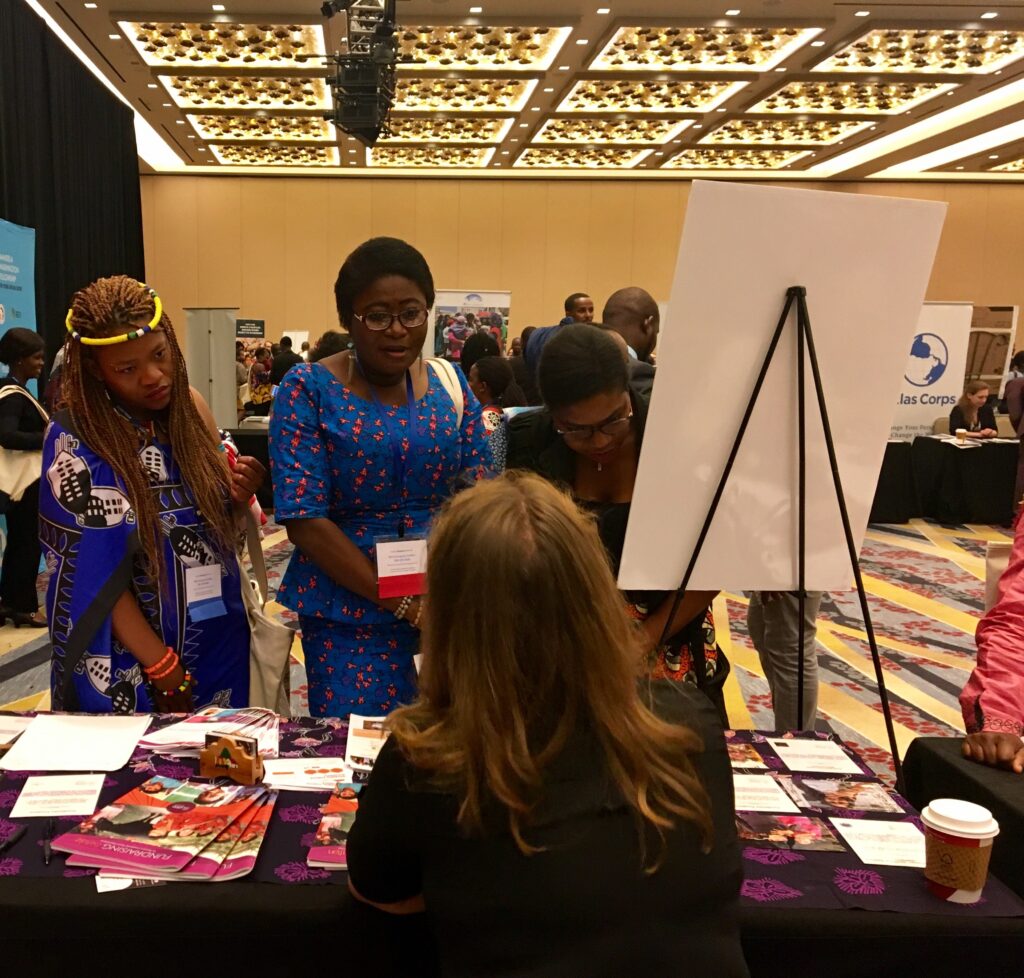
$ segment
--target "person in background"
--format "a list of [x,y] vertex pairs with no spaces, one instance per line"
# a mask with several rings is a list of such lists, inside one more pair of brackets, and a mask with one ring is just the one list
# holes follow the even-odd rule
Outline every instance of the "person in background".
[[265,347],[260,347],[255,351],[254,360],[249,370],[249,385],[250,399],[243,406],[246,413],[261,416],[269,415],[273,397],[271,377],[272,358],[269,350]]
[[981,620],[976,629],[977,658],[975,666],[959,698],[967,735],[963,744],[963,756],[985,764],[1005,768],[1019,774],[1024,773],[1024,619],[1024,519],[1018,517],[1008,566],[999,581],[997,601]]
[[[517,417],[509,424],[508,469],[527,468],[570,490],[579,505],[595,515],[614,575],[618,575],[647,415],[647,401],[628,385],[627,357],[607,333],[590,325],[571,324],[551,341],[541,361],[540,384],[546,411]],[[677,592],[631,591],[624,594],[628,612],[634,619],[648,657],[648,667],[654,676],[691,681],[702,687],[725,720],[723,687],[730,666],[716,643],[713,617],[709,607],[716,592],[685,592],[673,612]]]
[[461,353],[460,366],[464,376],[468,379],[473,367],[476,362],[485,357],[492,357],[501,355],[498,343],[490,333],[481,331],[473,334],[466,341]]
[[997,437],[997,426],[993,410],[987,404],[990,388],[984,381],[975,380],[968,383],[963,394],[951,411],[949,417],[950,435],[961,429],[965,429],[968,438],[981,439]]
[[458,313],[444,331],[445,345],[447,352],[447,357],[451,362],[459,363],[461,359],[464,345],[471,333],[465,316]]
[[310,349],[311,349],[309,341],[307,340],[301,342],[301,356],[304,362],[308,362],[309,360]]
[[292,350],[293,342],[290,336],[284,335],[280,343],[281,352],[273,358],[270,377],[272,386],[279,385],[288,371],[297,364],[303,362],[303,358]]
[[522,355],[510,359],[515,381],[523,392],[528,406],[539,406],[542,402],[537,388],[535,376],[529,367],[526,357],[526,350],[530,339],[538,328],[533,326],[528,326],[523,331],[520,337],[521,341]]
[[630,368],[630,383],[649,398],[653,388],[655,369],[652,359],[657,343],[660,326],[660,313],[656,302],[649,293],[639,287],[629,287],[618,290],[608,298],[602,314],[602,323],[619,334],[626,342],[631,359]]
[[0,382],[0,445],[20,461],[30,465],[23,453],[32,453],[34,479],[15,502],[9,498],[14,486],[0,485],[6,506],[3,510],[7,524],[7,536],[0,569],[0,625],[10,621],[17,627],[45,628],[48,622],[40,615],[37,587],[41,552],[38,533],[41,456],[47,419],[42,407],[27,389],[28,382],[40,378],[44,365],[44,342],[37,332],[20,327],[8,329],[0,340],[0,363],[7,365],[9,372]]
[[[420,358],[435,293],[431,272],[422,254],[404,241],[383,236],[363,243],[344,260],[334,288],[340,323],[350,333],[354,348],[290,370],[277,395],[269,438],[277,521],[285,526],[295,548],[276,600],[299,615],[308,681],[310,712],[317,716],[380,715],[412,700],[416,690],[413,656],[418,647],[424,604],[418,593],[381,598],[375,557],[378,538],[425,534],[440,506],[462,483],[482,477],[492,465],[479,404],[456,369]],[[441,379],[445,376],[459,386],[460,411]]]
[[522,358],[522,337],[514,337],[510,345],[509,358]]
[[[1011,359],[1008,372],[1004,375],[1001,387],[1003,391],[1003,395],[998,404],[998,409],[1000,413],[1009,413],[1008,404],[1008,388],[1011,382],[1021,380],[1024,376],[1024,350],[1016,352]],[[1018,427],[1015,422],[1014,427]]]
[[564,301],[565,315],[557,326],[537,328],[528,345],[524,347],[524,356],[531,374],[536,378],[544,348],[548,342],[566,326],[575,323],[592,323],[594,318],[594,301],[588,294],[578,292],[570,295]]
[[[515,473],[482,484],[452,500],[430,537],[429,598],[419,699],[390,717],[391,732],[362,791],[347,845],[349,884],[353,897],[388,913],[427,911],[445,975],[563,975],[596,978],[680,973],[735,978],[746,977],[736,913],[742,876],[731,775],[721,726],[709,705],[694,689],[639,680],[637,636],[626,619],[593,524],[566,497],[535,476]],[[488,581],[488,600],[480,601],[480,580]]]
[[336,330],[330,330],[322,334],[310,354],[308,362],[314,363],[333,355],[351,349],[352,343],[349,334]]
[[525,405],[525,398],[516,384],[509,362],[500,356],[488,356],[477,360],[470,371],[468,382],[471,389],[481,404],[484,426],[489,438],[495,470],[502,473],[505,467],[507,442],[507,429],[505,423],[504,408]]
[[67,319],[66,408],[55,416],[46,434],[40,495],[40,536],[52,571],[47,597],[52,644],[51,685],[53,709],[94,713],[187,712],[201,705],[246,706],[249,700],[250,633],[236,549],[239,525],[266,472],[257,460],[240,456],[230,467],[208,405],[188,384],[185,361],[156,291],[124,275],[97,280],[74,295]]
[[[801,631],[798,594],[794,592],[751,592],[748,610],[748,632],[757,652],[769,686],[777,731],[814,729],[817,714],[818,682],[816,640],[816,622],[823,595],[820,591],[806,592],[803,626]],[[802,715],[797,713],[799,676],[798,650],[802,633],[804,648],[804,690]]]

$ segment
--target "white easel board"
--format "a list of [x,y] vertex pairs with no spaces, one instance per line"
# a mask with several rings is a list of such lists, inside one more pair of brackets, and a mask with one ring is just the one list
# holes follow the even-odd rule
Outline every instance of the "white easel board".
[[[791,285],[804,288],[854,540],[862,541],[911,342],[922,304],[946,210],[944,203],[840,193],[695,181],[690,195],[669,306],[670,328],[663,328],[656,377],[619,578],[620,588],[673,590],[681,583]],[[777,350],[728,483],[689,584],[692,589],[794,590],[797,585],[797,337],[795,310]],[[809,367],[807,376],[807,588],[820,591],[850,587],[852,576]]]

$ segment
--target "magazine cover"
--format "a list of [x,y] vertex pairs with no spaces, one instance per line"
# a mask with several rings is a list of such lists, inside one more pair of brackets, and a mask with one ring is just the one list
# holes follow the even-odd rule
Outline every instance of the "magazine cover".
[[828,826],[820,819],[802,815],[777,815],[757,813],[743,813],[735,818],[740,839],[791,850],[845,851],[845,847],[841,844]]
[[323,809],[324,814],[316,833],[316,843],[307,855],[307,864],[315,867],[339,870],[347,869],[347,837],[355,818],[358,807],[358,795],[362,785],[350,783],[339,783]]
[[779,776],[777,781],[798,806],[814,810],[829,809],[844,811],[882,812],[903,814],[903,809],[884,787],[879,783],[863,781],[853,781],[842,778],[819,778],[796,776]]
[[118,866],[134,871],[176,872],[184,868],[251,805],[253,788],[236,785],[224,786],[154,777],[83,821],[76,828],[54,840],[52,848],[79,856],[78,865],[88,858],[88,865]]

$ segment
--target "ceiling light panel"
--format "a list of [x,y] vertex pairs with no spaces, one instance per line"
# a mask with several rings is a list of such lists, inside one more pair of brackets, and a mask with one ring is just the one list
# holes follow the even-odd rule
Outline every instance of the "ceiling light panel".
[[283,25],[220,23],[192,23],[120,22],[121,27],[147,65],[165,67],[192,67],[243,68],[250,70],[285,68],[307,70],[325,67],[321,58],[325,53],[323,29],[316,25]]
[[913,73],[987,74],[1000,69],[1024,56],[1024,32],[990,30],[880,29],[870,31],[817,66],[812,70],[835,72],[890,72]]
[[931,82],[889,83],[850,80],[852,81],[798,82],[790,83],[752,107],[750,113],[812,113],[878,115],[889,115],[912,110],[930,99],[959,87],[955,84]]
[[402,77],[397,82],[394,110],[404,112],[518,112],[528,103],[537,84],[535,80],[503,79],[430,79]]
[[619,120],[579,118],[560,118],[548,120],[534,138],[534,143],[555,144],[586,144],[599,143],[623,145],[648,144],[661,144],[671,140],[692,124],[692,120],[666,119],[635,117],[631,119]]
[[389,146],[378,144],[370,152],[370,166],[375,167],[422,168],[481,168],[487,166],[494,153],[494,147],[436,146],[432,145],[416,146]]
[[728,121],[699,140],[699,144],[781,145],[804,146],[825,146],[834,144],[872,125],[871,121],[860,121],[841,119],[828,120],[780,119],[763,120],[738,119]]
[[1024,173],[1024,157],[1023,157],[988,168],[994,172],[1017,173]]
[[623,149],[604,147],[548,147],[540,148],[530,147],[515,161],[514,166],[520,168],[579,169],[626,169],[636,166],[650,155],[651,150]]
[[504,139],[513,123],[513,118],[443,118],[436,115],[422,117],[400,117],[392,115],[390,122],[390,135],[381,137],[380,144],[407,143],[498,143]]
[[332,98],[324,78],[275,78],[256,76],[159,76],[160,80],[176,104],[183,108],[254,109],[281,110],[329,110],[332,106]]
[[626,27],[619,30],[590,65],[590,70],[753,71],[764,71],[775,67],[821,32],[820,28],[757,27],[749,28],[708,26],[704,27]]
[[474,71],[516,70],[543,71],[551,65],[572,29],[568,27],[511,27],[464,26],[460,27],[405,27],[398,32],[399,42],[398,62],[401,69],[436,69]]
[[209,140],[235,140],[250,141],[273,140],[300,142],[336,142],[337,136],[334,125],[321,117],[313,116],[292,117],[284,116],[269,116],[253,114],[241,115],[189,115],[188,119],[200,137]]
[[304,146],[211,144],[210,149],[218,161],[224,165],[239,166],[282,166],[323,167],[339,165],[339,152],[337,146]]
[[684,150],[664,163],[663,168],[694,170],[775,170],[780,169],[809,155],[809,151],[731,148],[713,149],[700,149],[694,148]]
[[577,82],[556,110],[560,113],[601,113],[605,112],[626,113],[704,112],[711,111],[747,85],[747,82],[701,81],[582,80]]

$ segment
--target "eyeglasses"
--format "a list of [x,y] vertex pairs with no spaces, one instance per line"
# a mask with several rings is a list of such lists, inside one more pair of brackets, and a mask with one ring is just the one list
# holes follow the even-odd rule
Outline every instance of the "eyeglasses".
[[613,437],[624,432],[629,425],[633,416],[632,410],[627,416],[597,425],[580,426],[565,430],[556,428],[556,433],[567,442],[574,443],[583,443],[589,441],[599,432],[609,437]]
[[404,328],[409,329],[417,328],[425,324],[430,313],[426,308],[418,307],[409,307],[396,314],[384,311],[367,313],[363,315],[353,314],[355,319],[361,322],[372,331],[383,331],[389,329],[393,322],[397,320]]

